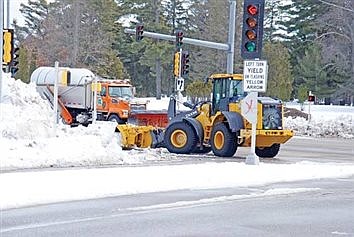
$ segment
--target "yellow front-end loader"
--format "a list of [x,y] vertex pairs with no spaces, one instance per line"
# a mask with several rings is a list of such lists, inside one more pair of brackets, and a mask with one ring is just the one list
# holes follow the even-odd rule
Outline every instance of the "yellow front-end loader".
[[[252,126],[241,114],[241,101],[248,95],[243,90],[243,78],[242,74],[214,74],[207,78],[213,82],[212,100],[199,102],[195,105],[183,103],[192,110],[180,112],[176,112],[176,99],[171,96],[168,112],[160,113],[168,117],[168,124],[166,128],[158,128],[151,126],[117,125],[122,137],[122,146],[125,148],[140,147],[163,147],[167,148],[169,152],[179,154],[202,153],[207,153],[211,151],[217,156],[230,157],[234,155],[238,147],[251,147],[251,132]],[[280,145],[286,142],[293,136],[293,130],[284,130],[283,119],[283,106],[281,101],[268,97],[258,97],[257,107],[258,111],[257,117],[256,136],[256,156],[268,158],[274,157],[279,153]],[[150,119],[144,119],[145,122]]]
[[[191,107],[191,111],[175,115],[170,121],[164,133],[164,145],[170,152],[182,154],[197,153],[203,153],[212,150],[215,156],[229,157],[233,156],[239,146],[247,147],[251,146],[251,125],[241,114],[241,102],[247,94],[243,90],[243,78],[242,74],[214,74],[208,78],[213,82],[212,102],[201,102]],[[256,154],[260,157],[273,157],[277,155],[279,151],[280,145],[289,140],[293,135],[293,131],[283,129],[283,107],[281,101],[267,97],[258,97],[258,105],[256,140]]]

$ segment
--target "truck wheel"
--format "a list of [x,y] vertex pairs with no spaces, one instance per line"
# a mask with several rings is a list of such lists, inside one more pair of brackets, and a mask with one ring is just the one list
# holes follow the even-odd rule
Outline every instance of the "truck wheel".
[[120,116],[113,114],[108,117],[108,121],[117,122],[115,123],[121,124],[125,124],[125,121],[122,119],[118,117]]
[[214,154],[214,155],[224,157],[232,157],[235,153],[237,149],[237,138],[236,133],[231,132],[229,128],[227,127],[225,123],[219,123],[214,126],[214,127],[212,131],[211,138],[211,147]]
[[172,153],[183,154],[189,154],[193,150],[197,143],[197,136],[192,126],[184,122],[176,122],[171,125],[167,128],[165,132],[164,139],[165,146],[168,150],[168,151]]
[[271,158],[275,157],[278,153],[280,148],[280,144],[274,144],[270,147],[266,147],[260,148],[261,147],[256,147],[255,152],[257,156],[265,158]]

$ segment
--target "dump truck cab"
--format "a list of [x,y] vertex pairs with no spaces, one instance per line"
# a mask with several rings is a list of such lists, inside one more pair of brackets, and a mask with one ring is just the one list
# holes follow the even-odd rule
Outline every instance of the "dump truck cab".
[[132,86],[129,80],[97,80],[101,87],[97,99],[97,110],[101,114],[98,116],[102,116],[106,119],[101,119],[104,120],[114,121],[121,124],[126,122],[130,114],[130,102],[133,97],[133,91]]

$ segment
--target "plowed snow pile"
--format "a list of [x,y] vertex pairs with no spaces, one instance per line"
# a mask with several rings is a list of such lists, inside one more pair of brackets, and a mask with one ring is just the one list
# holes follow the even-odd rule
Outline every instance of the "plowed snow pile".
[[114,134],[115,124],[110,122],[103,122],[85,127],[81,126],[74,128],[64,125],[55,126],[54,119],[54,114],[47,101],[43,100],[36,91],[34,84],[26,84],[20,81],[5,77],[2,87],[2,95],[0,107],[0,170],[6,170],[16,168],[55,167],[60,167],[111,164],[138,163],[148,159],[159,159],[159,151],[122,151],[118,137]]

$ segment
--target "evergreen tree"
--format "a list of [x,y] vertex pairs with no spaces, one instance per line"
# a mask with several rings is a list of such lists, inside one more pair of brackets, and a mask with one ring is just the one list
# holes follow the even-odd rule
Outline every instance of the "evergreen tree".
[[[133,80],[138,89],[141,88],[142,90],[140,95],[149,96],[155,95],[158,99],[161,98],[162,89],[161,87],[163,78],[168,81],[172,72],[171,65],[173,54],[173,46],[167,42],[154,39],[153,40],[146,37],[140,42],[133,42],[131,36],[128,38],[124,38],[125,43],[117,43],[116,48],[120,55],[129,72],[134,75]],[[144,0],[127,0],[119,3],[123,11],[122,17],[132,16],[137,22],[142,22],[144,25],[144,30],[154,32],[167,34],[172,31],[167,25],[162,10],[163,8],[161,2],[157,0],[150,1]],[[155,78],[155,84],[150,82]]]
[[166,18],[166,22],[167,26],[171,29],[171,35],[174,35],[176,30],[179,29],[183,31],[184,32],[188,32],[191,25],[189,21],[188,5],[190,5],[190,2],[185,0],[168,0],[170,1],[166,1],[162,2],[163,12],[164,17]]
[[279,42],[275,43],[266,43],[264,47],[264,55],[268,62],[269,66],[268,76],[267,87],[266,95],[279,98],[283,100],[288,100],[291,98],[293,78],[291,71],[290,60],[290,56],[286,48]]
[[286,32],[286,28],[282,27],[281,23],[285,17],[285,15],[281,10],[280,6],[282,6],[282,1],[280,0],[268,0],[270,1],[266,1],[265,9],[264,22],[264,40],[267,41],[272,41],[278,36],[280,31]]
[[[192,38],[222,43],[226,43],[227,42],[229,2],[228,0],[210,0],[206,1],[196,1],[191,5],[190,10],[195,13],[192,16],[192,21],[197,27],[196,31],[192,34]],[[216,73],[226,73],[226,52],[224,51],[202,47],[193,47],[191,57],[191,79],[202,79],[211,74]]]
[[314,44],[305,51],[305,55],[301,58],[299,58],[299,64],[295,68],[295,72],[299,75],[299,79],[300,85],[304,84],[307,88],[320,98],[323,98],[329,96],[336,90],[337,86],[335,82],[332,78],[328,76],[327,70],[331,67],[331,64],[323,64],[321,53],[321,49],[318,44]]

